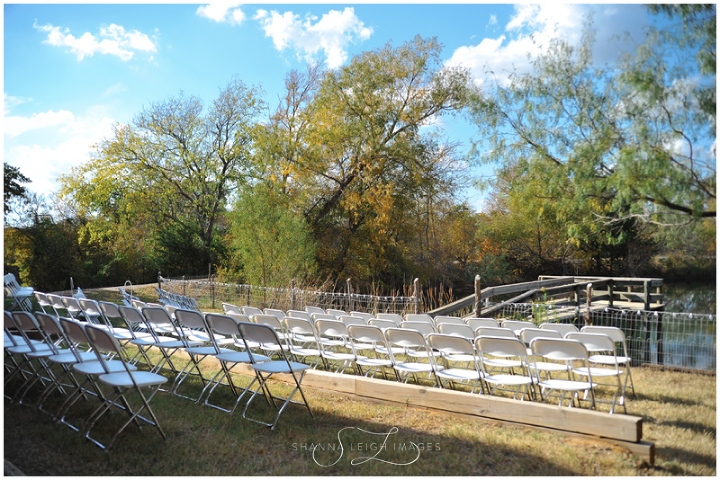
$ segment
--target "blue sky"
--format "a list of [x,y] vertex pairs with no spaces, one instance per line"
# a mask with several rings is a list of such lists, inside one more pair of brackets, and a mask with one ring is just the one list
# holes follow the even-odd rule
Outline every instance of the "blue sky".
[[[443,46],[443,61],[470,68],[477,82],[482,84],[486,67],[501,77],[514,68],[527,72],[529,65],[528,57],[537,54],[550,37],[561,34],[571,39],[579,39],[585,14],[592,11],[597,33],[596,62],[613,62],[624,48],[632,48],[635,42],[618,42],[614,37],[629,31],[641,44],[640,35],[651,18],[641,4],[575,4],[555,5],[458,3],[450,5],[409,3],[301,4],[245,4],[228,1],[212,4],[4,4],[4,123],[4,161],[19,168],[32,182],[27,188],[44,196],[58,190],[57,177],[89,159],[94,144],[110,135],[113,123],[127,123],[145,107],[181,93],[196,95],[208,105],[235,74],[248,85],[262,86],[269,109],[274,109],[282,92],[284,76],[290,69],[303,69],[307,61],[321,61],[329,68],[340,68],[355,54],[380,47],[389,42],[397,46],[417,35],[436,37]],[[474,129],[460,122],[445,123],[445,133],[467,148]],[[465,193],[469,202],[480,210],[483,196],[472,188]],[[488,174],[488,169],[474,173]]]

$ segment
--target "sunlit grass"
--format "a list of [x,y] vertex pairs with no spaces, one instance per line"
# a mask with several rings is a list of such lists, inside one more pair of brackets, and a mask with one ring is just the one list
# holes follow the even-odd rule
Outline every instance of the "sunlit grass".
[[[715,409],[715,376],[635,368],[633,372],[638,398],[628,400],[628,414],[644,417],[643,439],[656,444],[656,463],[650,467],[624,449],[591,439],[471,417],[364,400],[315,389],[305,388],[315,419],[303,408],[291,406],[284,412],[275,431],[241,418],[244,400],[233,415],[160,391],[151,403],[168,438],[164,442],[155,429],[128,427],[109,454],[31,406],[21,406],[5,401],[5,457],[28,475],[314,475],[491,475],[514,476],[539,475],[691,475],[714,476],[716,472]],[[110,435],[123,416],[117,410],[97,424],[97,434]],[[230,406],[235,400],[226,386],[217,388],[212,402]],[[272,418],[275,412],[259,397],[251,406],[252,414]],[[197,394],[201,389],[200,380],[194,375],[182,387],[186,393]],[[80,402],[71,412],[76,420],[87,414],[94,402]],[[236,374],[235,379],[247,385],[251,377]],[[48,405],[57,407],[62,398],[57,394]],[[287,393],[286,385],[272,384]],[[419,452],[409,445],[422,445]],[[214,372],[209,364],[206,373]]]

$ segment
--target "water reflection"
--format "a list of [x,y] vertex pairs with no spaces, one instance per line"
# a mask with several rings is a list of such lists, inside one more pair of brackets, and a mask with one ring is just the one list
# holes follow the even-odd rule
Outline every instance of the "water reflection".
[[680,312],[716,315],[716,283],[666,283],[664,286],[664,292],[667,305],[665,311],[670,312]]

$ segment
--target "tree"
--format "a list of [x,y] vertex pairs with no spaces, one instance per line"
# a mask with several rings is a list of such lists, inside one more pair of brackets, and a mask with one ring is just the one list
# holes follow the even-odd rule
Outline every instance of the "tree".
[[457,177],[451,167],[455,161],[453,146],[432,133],[432,123],[439,116],[462,109],[468,78],[463,70],[441,68],[440,47],[436,40],[417,38],[395,49],[391,45],[355,56],[346,67],[320,75],[316,69],[287,78],[288,93],[266,131],[271,139],[266,142],[272,152],[263,151],[263,159],[271,159],[268,177],[300,207],[318,245],[317,257],[320,269],[329,276],[395,281],[402,274],[412,248],[424,251],[422,245],[413,245],[432,220],[430,215],[440,197],[450,195]]
[[[105,140],[99,145],[94,159],[62,178],[63,188],[61,193],[76,207],[78,215],[87,217],[90,237],[110,248],[113,244],[130,257],[137,251],[145,252],[147,262],[153,267],[169,274],[205,272],[208,264],[218,262],[225,253],[218,237],[219,223],[234,190],[246,180],[251,169],[252,127],[263,105],[257,89],[248,87],[235,78],[220,93],[206,113],[201,101],[197,97],[181,94],[145,108],[129,125],[116,125],[113,137]],[[136,244],[140,238],[143,245]]]
[[288,208],[286,199],[261,183],[253,188],[246,188],[236,202],[233,210],[229,213],[232,223],[232,228],[230,234],[232,247],[236,253],[236,263],[244,281],[256,285],[287,287],[294,278],[301,282],[313,280],[315,272],[315,243],[302,215],[294,213]]
[[[527,206],[536,218],[543,217],[566,229],[569,241],[577,248],[592,251],[598,261],[616,255],[641,237],[639,223],[677,223],[715,215],[715,162],[710,150],[697,147],[711,143],[705,123],[700,123],[699,106],[691,89],[685,88],[668,75],[660,53],[649,46],[623,63],[623,70],[594,66],[590,52],[594,36],[588,28],[580,48],[574,48],[562,39],[555,40],[544,54],[533,61],[534,72],[523,75],[513,75],[509,87],[496,83],[491,91],[477,92],[471,103],[471,112],[485,140],[483,161],[498,165],[498,174],[514,204]],[[698,71],[690,65],[685,65],[685,79]],[[643,83],[652,70],[658,74]]]
[[4,163],[4,213],[7,214],[11,210],[10,203],[14,200],[24,200],[28,192],[26,188],[22,184],[31,182],[31,180],[20,172],[20,168]]

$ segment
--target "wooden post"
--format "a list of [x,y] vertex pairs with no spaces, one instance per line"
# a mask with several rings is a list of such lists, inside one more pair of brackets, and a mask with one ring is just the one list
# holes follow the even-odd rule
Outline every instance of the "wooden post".
[[347,298],[348,312],[354,310],[352,302],[352,291],[351,280],[349,277],[346,281],[347,291]]
[[295,278],[291,279],[291,309],[295,310],[296,308],[295,288]]
[[592,303],[592,283],[588,283],[586,289],[586,308],[585,321],[585,325],[592,325],[591,309]]
[[158,289],[162,290],[162,286],[161,273],[159,270],[157,276],[158,285]]
[[417,314],[421,312],[419,312],[420,294],[420,288],[419,279],[415,278],[413,282],[414,288],[414,313]]
[[475,297],[475,303],[474,314],[476,317],[480,317],[482,312],[481,293],[481,276],[476,274],[474,283]]

